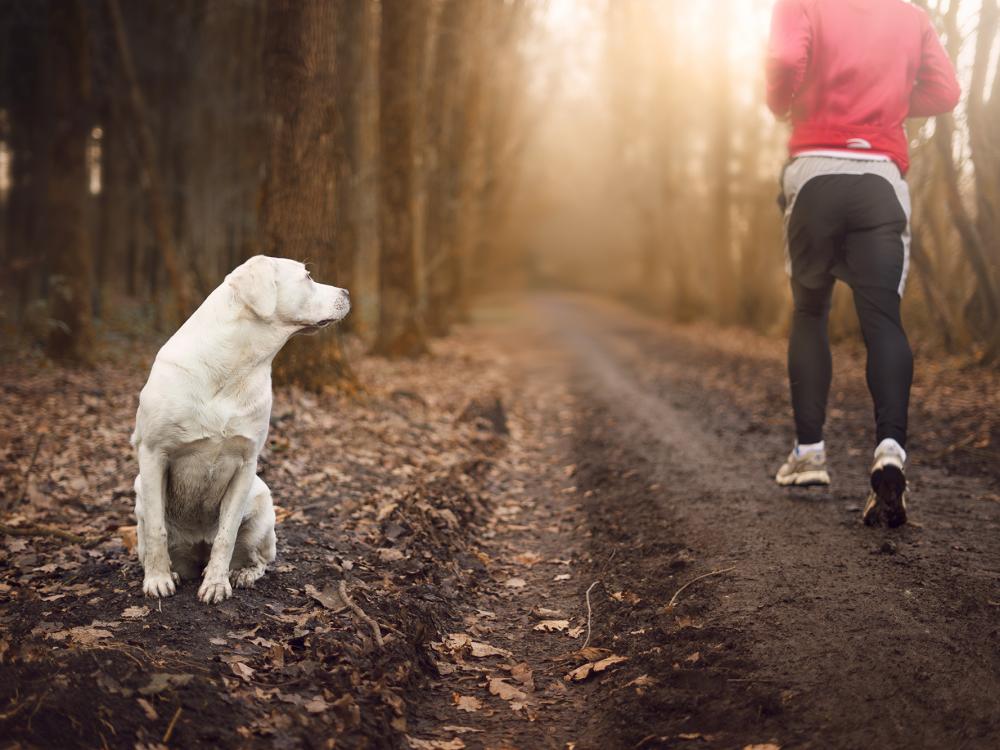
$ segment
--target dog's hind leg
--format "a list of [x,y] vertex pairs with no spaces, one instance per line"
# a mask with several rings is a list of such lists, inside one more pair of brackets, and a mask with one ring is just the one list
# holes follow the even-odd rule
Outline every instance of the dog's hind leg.
[[251,513],[246,517],[241,525],[237,538],[229,574],[233,587],[249,587],[264,575],[267,565],[276,558],[275,514],[270,490],[260,477],[255,477],[251,489]]

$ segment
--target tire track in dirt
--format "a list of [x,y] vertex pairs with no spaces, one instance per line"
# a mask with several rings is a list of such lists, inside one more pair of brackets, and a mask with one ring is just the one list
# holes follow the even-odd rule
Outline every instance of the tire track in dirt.
[[[607,702],[602,721],[591,721],[595,747],[667,746],[696,741],[703,746],[730,747],[772,739],[784,747],[995,747],[1000,733],[996,696],[1000,694],[997,617],[1000,510],[984,480],[947,476],[925,463],[914,476],[916,507],[912,526],[893,532],[863,529],[858,521],[867,450],[834,462],[836,484],[832,492],[778,491],[769,480],[771,471],[787,449],[787,433],[778,420],[746,430],[747,409],[716,383],[706,388],[698,367],[726,358],[706,340],[694,359],[667,330],[625,311],[559,298],[544,298],[536,309],[574,359],[577,401],[588,405],[580,420],[575,448],[581,471],[580,489],[591,494],[592,557],[621,549],[610,576],[631,584],[643,601],[608,621],[619,630],[601,635],[627,640],[633,663],[613,678],[622,695]],[[832,433],[835,446],[869,442],[859,411],[853,410]],[[693,586],[673,612],[662,608],[681,584],[699,574],[732,566],[737,570]],[[777,366],[767,362],[757,374],[734,363],[733,372],[772,388]],[[624,690],[625,683],[647,673],[651,685]],[[850,384],[855,402],[860,399],[856,373]],[[667,369],[656,366],[684,354]]]

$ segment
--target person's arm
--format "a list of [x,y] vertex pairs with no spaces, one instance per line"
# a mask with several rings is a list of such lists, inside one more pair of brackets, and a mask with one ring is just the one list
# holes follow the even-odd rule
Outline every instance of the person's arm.
[[944,49],[929,18],[925,14],[920,67],[917,72],[915,86],[910,98],[909,117],[928,117],[951,112],[958,104],[961,92],[954,67],[947,53]]
[[793,101],[803,82],[809,60],[812,41],[812,31],[808,16],[801,0],[778,0],[773,11],[766,63],[767,105],[777,117],[782,118],[788,114]]

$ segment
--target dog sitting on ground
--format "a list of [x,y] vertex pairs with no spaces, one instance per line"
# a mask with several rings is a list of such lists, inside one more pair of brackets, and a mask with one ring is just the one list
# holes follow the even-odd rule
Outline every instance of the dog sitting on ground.
[[195,579],[204,570],[198,598],[205,603],[218,603],[232,596],[232,586],[251,586],[276,557],[275,516],[269,488],[256,474],[257,459],[267,437],[272,402],[271,367],[274,357],[293,334],[315,331],[344,318],[350,310],[349,291],[313,281],[303,264],[289,259],[256,256],[234,269],[159,351],[140,397],[132,443],[137,453],[140,472],[135,481],[138,555],[144,570],[143,590],[148,597],[172,596],[180,579]]

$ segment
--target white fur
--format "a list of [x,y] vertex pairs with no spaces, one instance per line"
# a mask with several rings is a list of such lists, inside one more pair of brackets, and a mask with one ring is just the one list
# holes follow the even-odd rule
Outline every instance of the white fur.
[[348,291],[313,282],[302,264],[288,259],[256,256],[235,269],[161,348],[140,397],[132,443],[137,453],[140,473],[135,480],[138,554],[144,569],[143,591],[150,597],[174,595],[178,580],[196,578],[205,567],[198,598],[210,604],[230,598],[233,586],[251,586],[275,557],[274,511],[270,491],[256,473],[257,457],[267,437],[272,400],[271,361],[292,334],[314,331],[346,316],[350,308]]

